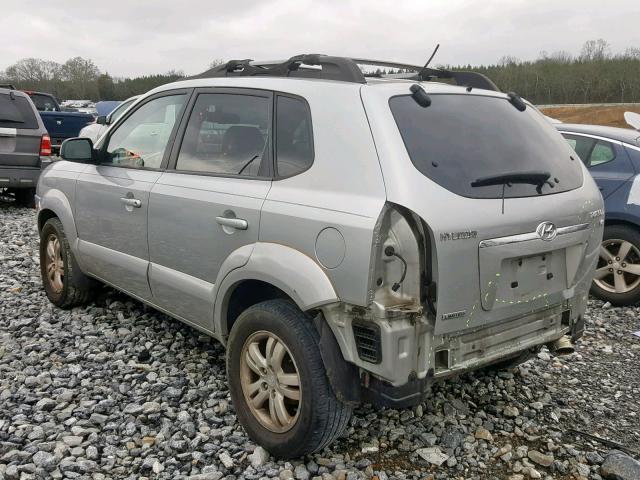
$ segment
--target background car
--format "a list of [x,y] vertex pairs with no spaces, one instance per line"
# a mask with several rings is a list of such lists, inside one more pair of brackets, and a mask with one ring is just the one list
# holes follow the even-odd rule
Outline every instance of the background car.
[[95,122],[86,126],[79,132],[78,136],[89,138],[95,143],[109,127],[113,123],[137,100],[139,96],[133,96],[120,103],[116,108],[107,115],[98,116]]
[[633,305],[640,302],[640,175],[640,132],[628,129],[590,125],[566,124],[556,124],[558,129],[583,161],[597,183],[605,201],[605,227],[603,241],[596,272],[591,291],[594,295],[615,305]]
[[89,113],[84,113],[80,111],[66,111],[62,108],[55,97],[48,93],[29,91],[23,91],[31,98],[37,109],[44,125],[51,138],[52,149],[55,154],[58,151],[62,142],[68,138],[77,137],[81,129],[87,124],[94,120],[94,116]]
[[35,189],[42,168],[50,163],[51,145],[51,140],[39,115],[34,104],[27,94],[13,89],[0,88],[0,191],[4,190],[14,195],[17,202],[22,205],[33,206]]

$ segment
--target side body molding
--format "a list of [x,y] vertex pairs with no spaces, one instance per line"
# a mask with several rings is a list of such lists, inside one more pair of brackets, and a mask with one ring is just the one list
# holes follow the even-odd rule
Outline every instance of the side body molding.
[[215,296],[214,317],[214,330],[219,338],[228,336],[226,321],[228,303],[235,287],[244,280],[257,280],[269,283],[277,287],[291,297],[301,310],[305,311],[316,307],[340,301],[332,284],[322,268],[311,258],[295,249],[281,244],[259,242],[253,245],[253,250],[246,264],[231,270],[223,268],[220,273]]

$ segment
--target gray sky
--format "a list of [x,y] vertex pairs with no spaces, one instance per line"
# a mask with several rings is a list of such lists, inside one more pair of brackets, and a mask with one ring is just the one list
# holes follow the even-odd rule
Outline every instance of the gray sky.
[[91,0],[20,0],[4,7],[0,20],[0,71],[21,58],[35,57],[62,62],[74,55],[92,59],[101,70],[116,76],[130,76],[179,70],[192,74],[205,70],[211,59],[269,59],[284,58],[301,53],[322,53],[421,63],[425,61],[438,41],[442,46],[433,64],[470,64],[493,63],[506,54],[524,59],[536,59],[540,51],[565,50],[577,55],[585,40],[605,38],[616,53],[630,46],[640,47],[640,1],[636,0],[474,0],[372,0],[362,1],[340,0]]

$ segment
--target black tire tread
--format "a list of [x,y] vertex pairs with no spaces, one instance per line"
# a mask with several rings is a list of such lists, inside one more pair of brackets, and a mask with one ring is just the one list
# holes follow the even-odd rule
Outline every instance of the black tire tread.
[[[316,388],[315,393],[315,415],[321,422],[321,426],[313,431],[305,439],[304,445],[300,445],[291,456],[300,456],[321,450],[334,441],[347,427],[352,414],[352,407],[343,403],[337,399],[327,377],[319,348],[320,338],[311,318],[303,312],[291,301],[284,299],[274,299],[265,301],[248,308],[237,320],[241,321],[244,313],[254,310],[268,311],[283,320],[292,331],[296,332],[296,336],[300,342],[305,353],[305,360],[310,366],[312,381]],[[233,345],[234,331],[233,328],[229,340],[229,345]]]

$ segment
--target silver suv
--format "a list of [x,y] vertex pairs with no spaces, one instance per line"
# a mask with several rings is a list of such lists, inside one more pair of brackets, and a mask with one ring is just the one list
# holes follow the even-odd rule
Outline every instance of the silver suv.
[[61,158],[42,174],[37,194],[42,279],[52,303],[65,309],[90,300],[96,284],[106,283],[214,337],[226,345],[229,388],[239,420],[254,440],[278,457],[294,457],[323,448],[344,431],[354,406],[361,401],[402,408],[423,401],[434,381],[487,365],[518,363],[544,345],[569,349],[583,331],[583,316],[603,230],[602,196],[578,157],[541,113],[516,95],[500,93],[486,77],[404,65],[410,72],[391,79],[364,76],[354,59],[309,55],[278,62],[232,61],[195,78],[159,87],[138,99],[95,145],[84,137],[64,142]]

